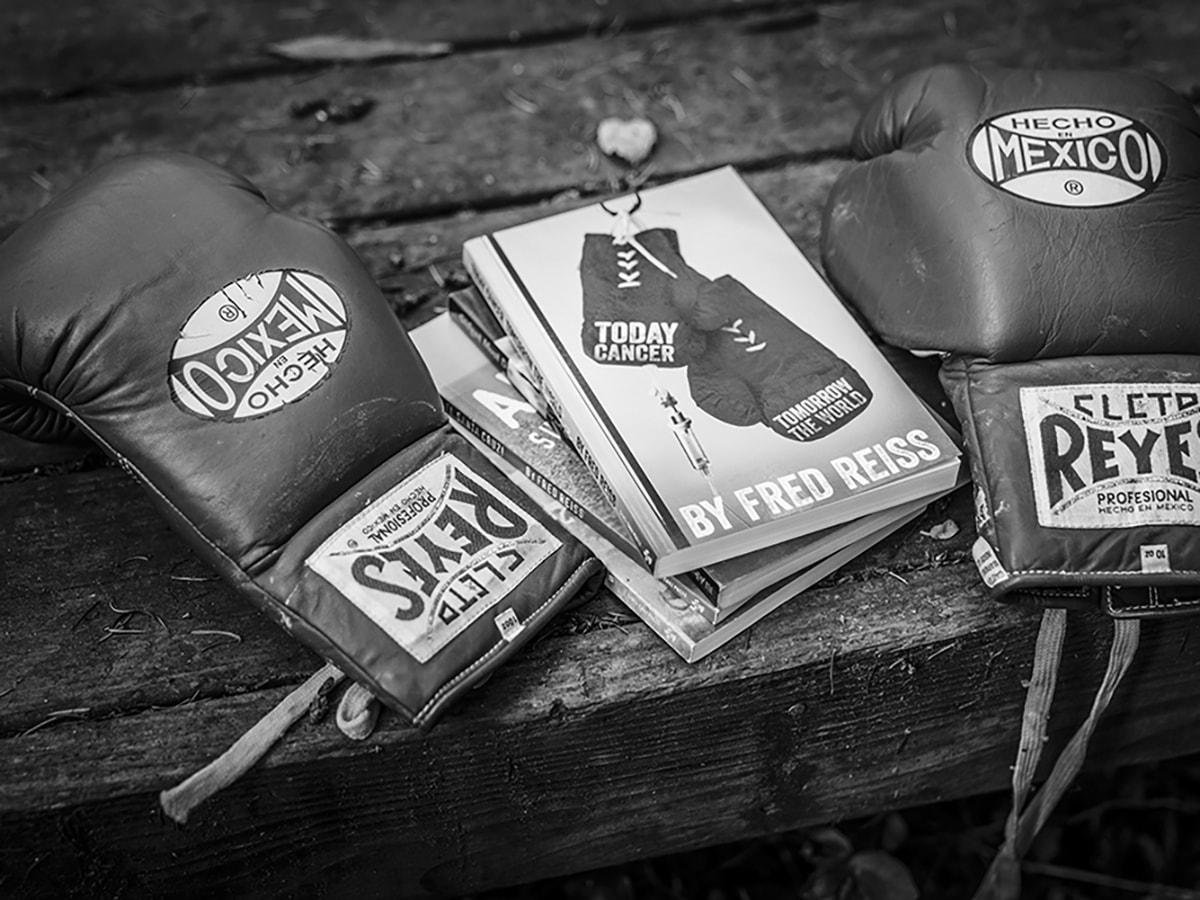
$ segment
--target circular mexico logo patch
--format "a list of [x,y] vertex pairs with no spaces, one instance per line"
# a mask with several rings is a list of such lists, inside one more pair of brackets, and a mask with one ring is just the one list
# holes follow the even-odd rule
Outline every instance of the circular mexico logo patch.
[[349,326],[348,313],[341,297],[328,282],[310,273],[293,270],[269,270],[230,283],[203,301],[186,320],[172,349],[168,375],[172,399],[185,411],[204,418],[228,421],[265,415],[305,396],[330,374],[344,347]]
[[1087,108],[1042,108],[1005,113],[986,121],[971,134],[966,152],[971,165],[980,176],[1008,193],[1045,204],[1074,207],[1097,207],[1123,203],[1149,193],[1162,179],[1166,157],[1160,141],[1146,126],[1135,120],[1103,110]]

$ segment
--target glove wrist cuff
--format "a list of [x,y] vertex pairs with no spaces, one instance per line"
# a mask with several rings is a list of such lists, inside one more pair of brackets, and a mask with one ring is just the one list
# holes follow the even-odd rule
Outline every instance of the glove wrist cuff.
[[1037,594],[1039,603],[1074,606],[1089,597],[1113,615],[1142,615],[1200,605],[1200,357],[1172,355],[1110,357],[1080,357],[1002,364],[954,356],[942,367],[941,378],[962,424],[974,482],[978,541],[972,553],[992,596]]
[[601,569],[588,552],[540,511],[447,424],[412,443],[334,501],[293,536],[270,565],[247,585],[249,595],[272,614],[415,724],[428,726],[446,705],[489,674],[571,601]]

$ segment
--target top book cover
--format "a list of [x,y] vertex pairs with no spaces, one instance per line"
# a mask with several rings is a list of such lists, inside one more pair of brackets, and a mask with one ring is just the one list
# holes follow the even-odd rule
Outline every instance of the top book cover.
[[733,169],[728,167],[474,238],[464,244],[464,265],[532,371],[556,419],[638,539],[645,564],[661,578],[950,489],[958,476],[960,448],[894,371],[799,249]]

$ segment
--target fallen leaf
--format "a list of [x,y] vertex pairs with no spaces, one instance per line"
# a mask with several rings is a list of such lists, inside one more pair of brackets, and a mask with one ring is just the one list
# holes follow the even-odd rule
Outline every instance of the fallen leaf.
[[818,865],[824,865],[845,860],[853,853],[853,846],[849,838],[839,829],[829,826],[824,826],[807,829],[804,834],[805,840],[801,855]]
[[532,115],[540,112],[540,107],[537,103],[518,94],[510,88],[505,88],[502,92],[507,102],[524,113]]
[[950,518],[944,521],[927,529],[920,531],[921,535],[937,540],[949,540],[958,534],[960,529],[956,522]]
[[386,39],[361,39],[338,35],[315,35],[282,42],[268,44],[265,50],[273,55],[296,61],[321,62],[359,62],[382,59],[427,58],[445,55],[452,51],[452,44],[445,42],[415,42]]
[[635,166],[644,161],[650,154],[657,140],[657,131],[652,122],[643,118],[625,119],[611,117],[603,120],[598,124],[596,141],[601,151],[608,155],[620,158]]

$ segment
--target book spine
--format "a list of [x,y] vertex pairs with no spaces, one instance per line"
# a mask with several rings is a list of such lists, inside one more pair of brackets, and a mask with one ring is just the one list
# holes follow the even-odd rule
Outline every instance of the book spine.
[[[569,508],[557,502],[526,477],[522,468],[513,466],[508,456],[493,453],[490,458],[519,487],[550,516],[558,521],[577,539],[593,552],[606,569],[606,585],[613,595],[640,618],[652,631],[687,662],[693,662],[738,632],[727,628],[728,635],[718,634],[713,625],[698,612],[698,599],[668,582],[655,579],[634,560],[609,543],[602,534],[589,527],[586,521],[572,516]],[[474,432],[464,432],[468,441],[474,440]],[[480,445],[485,455],[489,445]]]
[[494,453],[508,461],[513,468],[523,473],[529,480],[627,555],[638,558],[641,548],[631,543],[628,537],[617,532],[585,506],[544,475],[506,443],[496,438],[458,406],[443,398],[443,404],[448,416]]
[[717,583],[705,569],[701,568],[683,573],[678,577],[685,580],[697,589],[710,601],[714,604],[720,605],[720,589]]
[[495,366],[503,372],[507,367],[508,360],[504,353],[498,348],[489,336],[485,334],[472,317],[460,308],[452,304],[448,308],[449,315],[456,323],[484,353]]
[[657,560],[657,555],[631,512],[600,467],[553,388],[548,383],[540,367],[532,357],[497,297],[489,280],[480,270],[469,243],[463,249],[464,268],[512,343],[513,349],[525,362],[535,385],[548,406],[553,422],[575,450],[600,488],[606,500],[617,512],[637,543],[637,556],[651,572]]
[[457,405],[453,404],[443,396],[442,400],[443,406],[449,418],[459,425],[473,437],[498,456],[502,456],[515,466],[526,470],[528,465],[513,456],[505,445],[462,411]]

